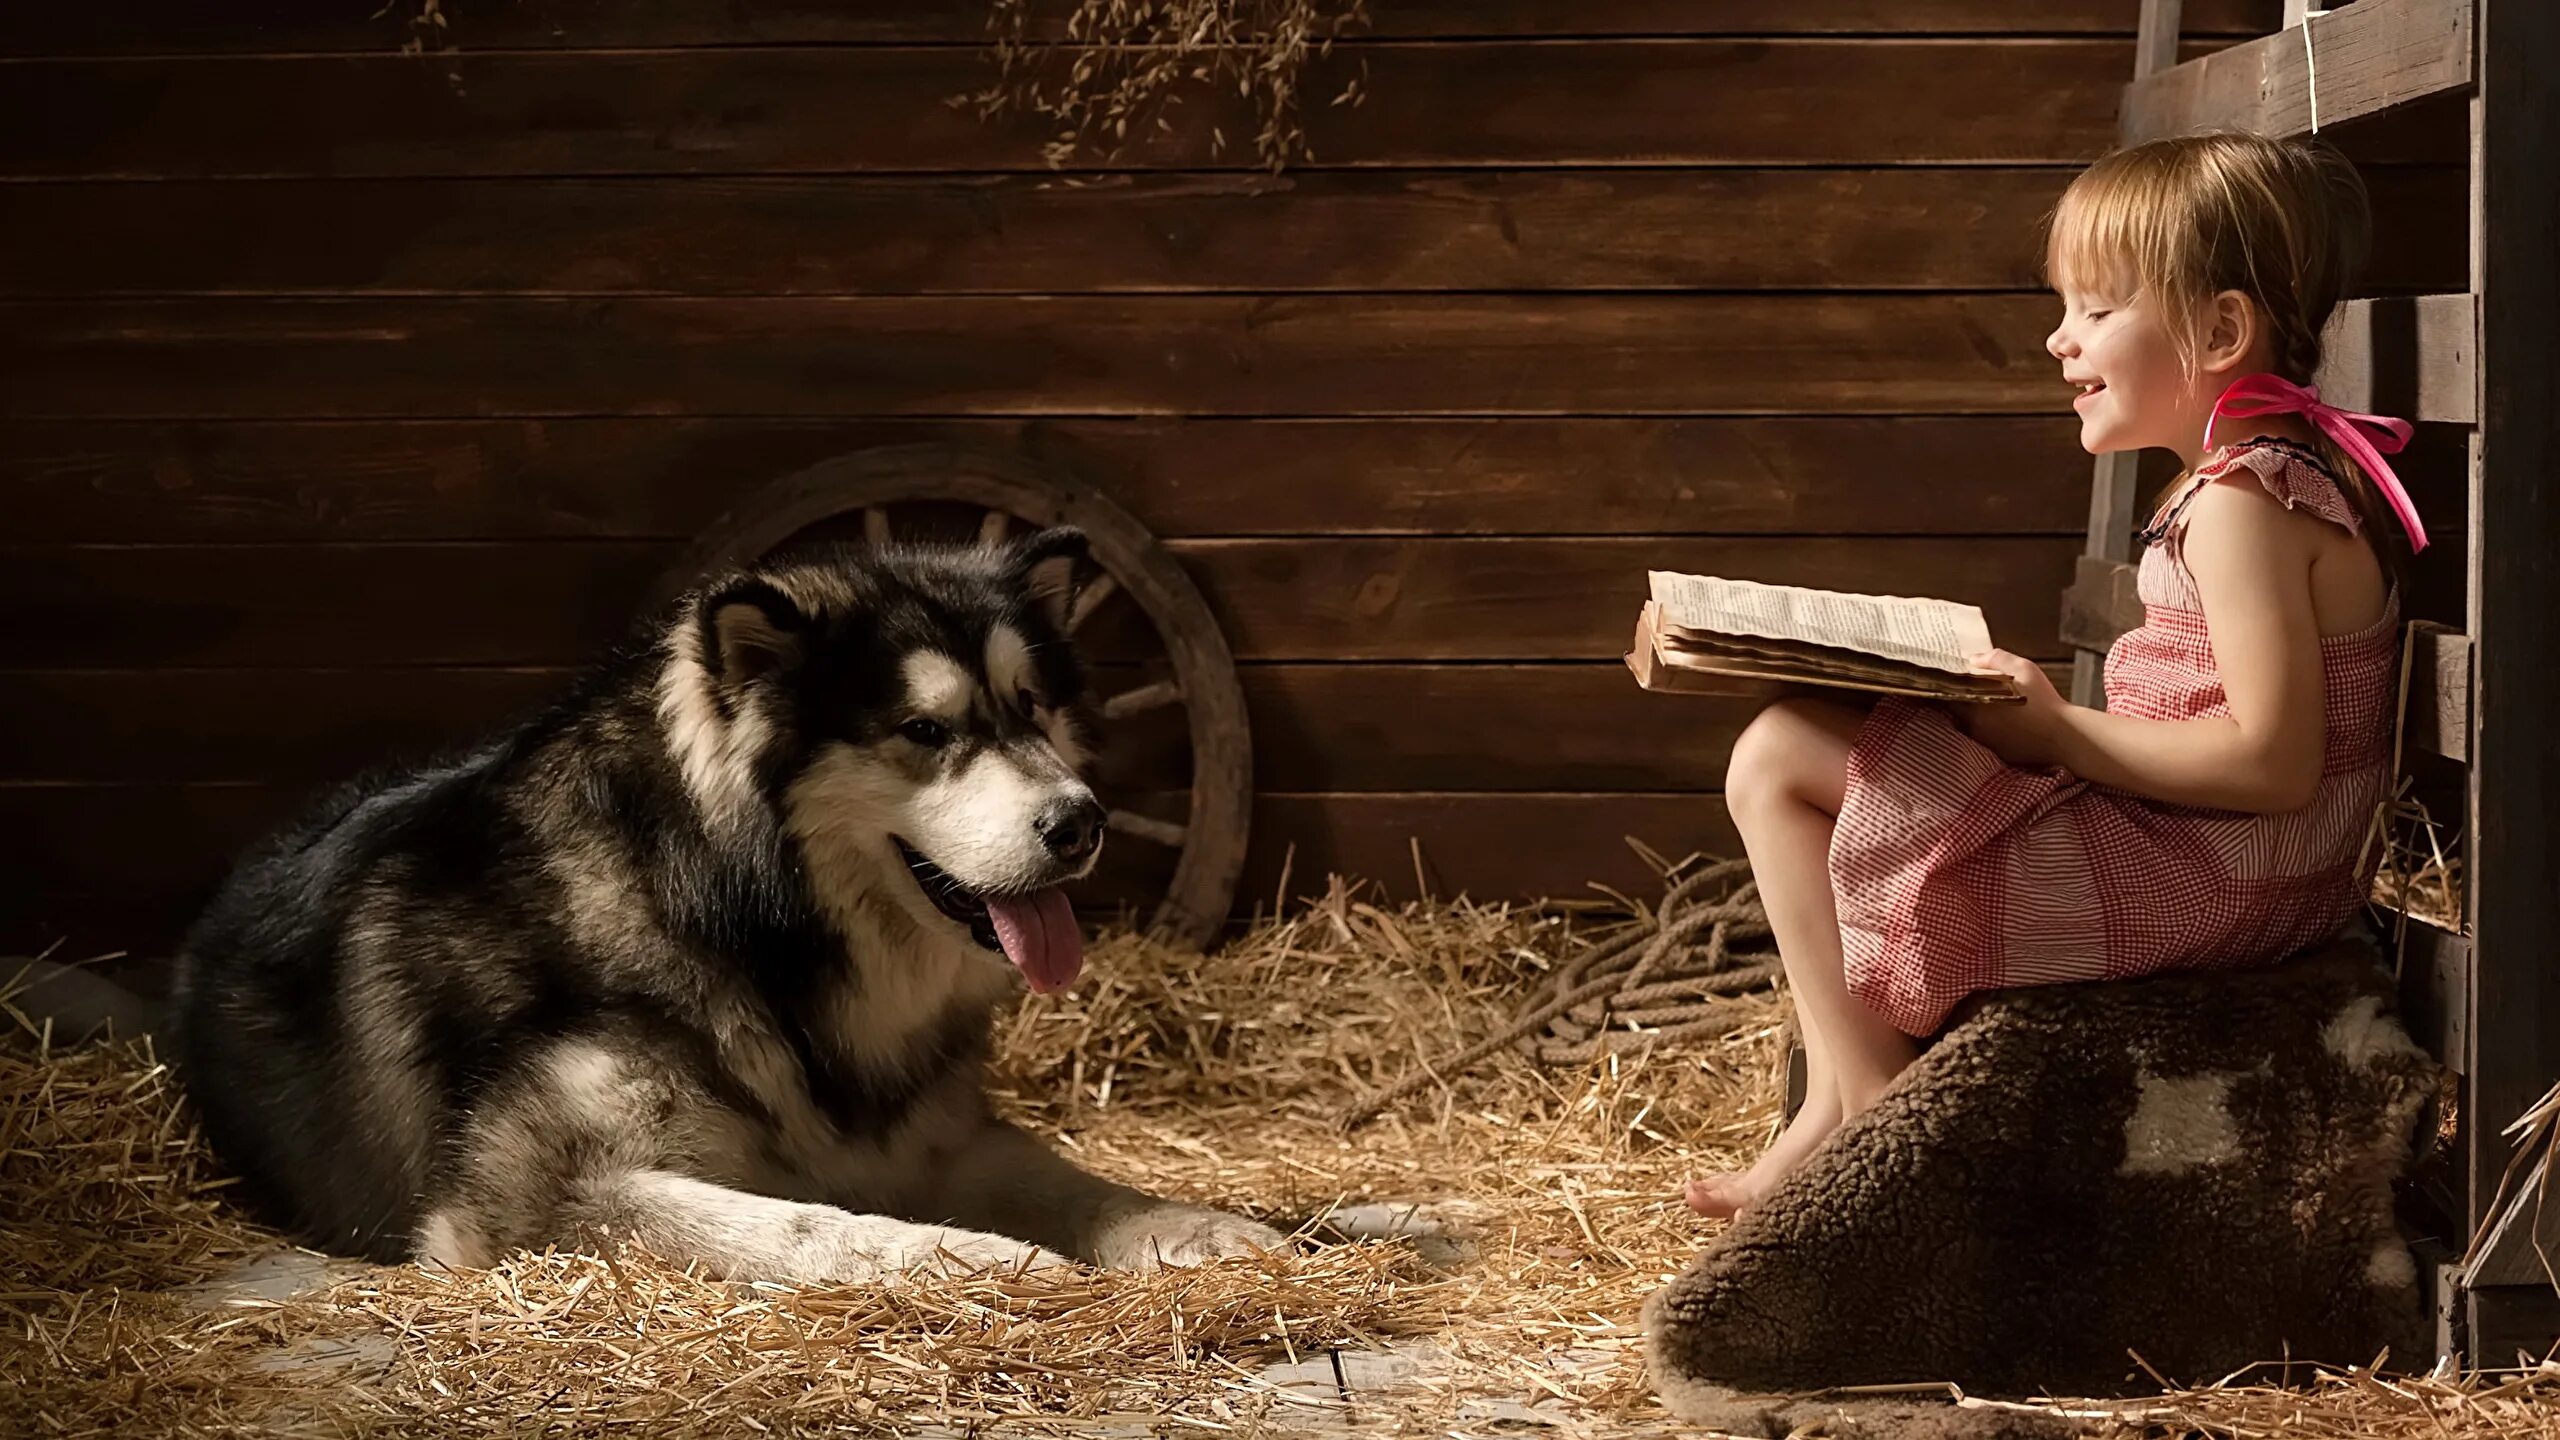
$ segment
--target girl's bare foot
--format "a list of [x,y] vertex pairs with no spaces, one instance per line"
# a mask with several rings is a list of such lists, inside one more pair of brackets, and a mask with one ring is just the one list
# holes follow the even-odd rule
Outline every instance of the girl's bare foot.
[[1746,1172],[1716,1174],[1687,1181],[1684,1188],[1684,1200],[1694,1212],[1709,1218],[1730,1219],[1759,1200],[1758,1188]]
[[1709,1218],[1731,1218],[1756,1204],[1841,1125],[1841,1107],[1835,1093],[1818,1102],[1810,1099],[1786,1128],[1745,1173],[1712,1175],[1688,1181],[1683,1196],[1691,1209]]

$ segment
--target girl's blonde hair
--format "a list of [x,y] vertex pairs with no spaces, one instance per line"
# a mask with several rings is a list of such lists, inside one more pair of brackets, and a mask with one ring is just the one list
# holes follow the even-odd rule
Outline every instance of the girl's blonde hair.
[[[2218,131],[2161,139],[2116,151],[2082,172],[2064,192],[2048,225],[2046,267],[2049,279],[2130,299],[2141,294],[2162,317],[2187,375],[2195,374],[2214,296],[2236,290],[2252,302],[2271,342],[2274,371],[2287,380],[2308,384],[2322,359],[2322,330],[2366,256],[2371,221],[2368,194],[2352,165],[2325,143]],[[2377,551],[2397,570],[2405,542],[2391,513],[2361,469],[2322,435],[2314,446],[2341,479]]]

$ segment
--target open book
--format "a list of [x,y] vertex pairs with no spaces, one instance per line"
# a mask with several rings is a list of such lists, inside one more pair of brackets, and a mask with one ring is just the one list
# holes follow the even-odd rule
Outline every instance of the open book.
[[1802,684],[1944,700],[1998,703],[2021,699],[2007,678],[1974,671],[1964,657],[1992,646],[1979,608],[1936,599],[1863,595],[1656,571],[1649,573],[1652,597],[1642,609],[1627,662],[1642,687],[1659,691],[1752,694]]

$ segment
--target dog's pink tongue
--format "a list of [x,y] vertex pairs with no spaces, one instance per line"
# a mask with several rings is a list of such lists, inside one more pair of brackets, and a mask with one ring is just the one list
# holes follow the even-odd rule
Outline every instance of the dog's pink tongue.
[[1082,960],[1081,936],[1070,905],[1062,889],[1051,888],[1020,898],[985,898],[998,941],[1007,957],[1020,970],[1035,993],[1046,994],[1065,989],[1079,976]]

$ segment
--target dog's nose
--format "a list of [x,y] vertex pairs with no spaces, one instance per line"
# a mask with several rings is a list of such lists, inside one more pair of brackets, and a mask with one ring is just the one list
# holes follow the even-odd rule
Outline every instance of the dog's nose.
[[1061,860],[1076,862],[1090,857],[1100,845],[1107,816],[1099,803],[1089,795],[1053,801],[1041,811],[1036,823],[1037,832],[1049,851]]

